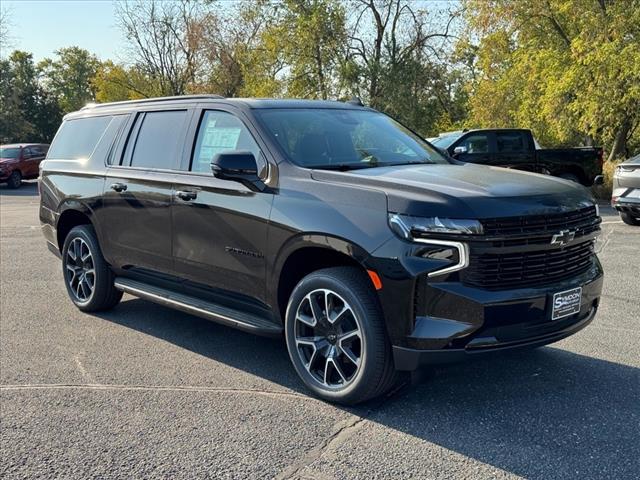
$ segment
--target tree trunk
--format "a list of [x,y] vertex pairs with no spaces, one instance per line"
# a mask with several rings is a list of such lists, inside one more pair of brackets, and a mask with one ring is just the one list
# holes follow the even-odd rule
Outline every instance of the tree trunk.
[[628,135],[632,125],[630,120],[627,116],[620,125],[614,139],[608,159],[609,162],[626,154],[626,147]]

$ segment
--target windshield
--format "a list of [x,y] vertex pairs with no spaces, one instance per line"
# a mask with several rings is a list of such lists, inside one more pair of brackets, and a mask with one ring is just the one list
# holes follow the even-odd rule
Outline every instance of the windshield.
[[18,148],[0,148],[0,158],[19,158],[20,154],[20,149]]
[[377,112],[364,110],[330,109],[266,109],[257,111],[258,116],[268,131],[275,139],[293,163],[308,168],[345,170],[395,165],[449,163],[443,156],[420,138],[404,127],[387,116]]
[[443,149],[447,149],[450,146],[459,138],[460,138],[460,135],[445,135],[447,136],[438,137],[432,140],[431,143],[436,146]]

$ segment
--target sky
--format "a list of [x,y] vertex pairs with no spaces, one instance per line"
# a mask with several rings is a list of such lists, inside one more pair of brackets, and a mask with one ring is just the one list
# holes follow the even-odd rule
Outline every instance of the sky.
[[[116,25],[113,1],[107,0],[0,0],[0,8],[8,14],[8,26],[11,50],[18,49],[33,53],[36,62],[44,58],[54,56],[54,51],[62,47],[79,46],[97,55],[100,60],[112,59],[117,60],[123,57],[124,40]],[[3,51],[3,56],[8,52]],[[5,50],[4,44],[1,48]]]

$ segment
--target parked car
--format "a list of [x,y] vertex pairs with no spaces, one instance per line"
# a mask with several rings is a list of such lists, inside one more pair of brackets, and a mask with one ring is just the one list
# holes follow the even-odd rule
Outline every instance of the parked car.
[[90,106],[65,117],[42,167],[40,217],[48,247],[61,258],[64,282],[71,300],[84,312],[115,307],[124,292],[253,333],[284,337],[291,360],[305,386],[323,399],[350,404],[381,395],[397,381],[398,371],[411,371],[424,364],[453,361],[511,349],[545,345],[576,333],[595,318],[604,276],[593,247],[601,222],[595,202],[584,187],[543,175],[451,161],[405,127],[373,109],[339,102],[254,99],[225,99],[213,96],[189,96]]
[[37,178],[39,173],[39,165],[46,155],[49,147],[49,144],[25,143],[23,144],[10,144],[0,146],[0,183],[7,183],[10,188],[20,188],[23,179],[30,179]]
[[590,186],[601,181],[603,158],[603,149],[598,147],[584,147],[557,149],[542,149],[534,138],[530,129],[480,129],[451,132],[442,134],[430,143],[445,151],[452,157],[460,161],[494,166],[505,167],[547,174]]
[[640,154],[617,166],[614,174],[612,196],[612,204],[620,214],[622,220],[627,224],[636,226],[640,226]]

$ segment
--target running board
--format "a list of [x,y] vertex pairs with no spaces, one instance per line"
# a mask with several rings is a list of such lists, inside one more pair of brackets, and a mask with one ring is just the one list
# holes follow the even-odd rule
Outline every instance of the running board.
[[251,333],[267,336],[281,336],[283,328],[265,318],[236,310],[190,296],[152,285],[123,277],[116,277],[114,284],[116,288],[137,297],[208,319],[221,324]]

